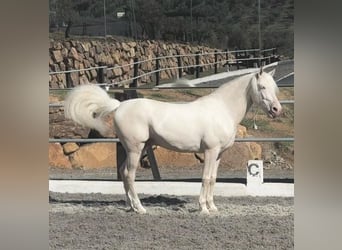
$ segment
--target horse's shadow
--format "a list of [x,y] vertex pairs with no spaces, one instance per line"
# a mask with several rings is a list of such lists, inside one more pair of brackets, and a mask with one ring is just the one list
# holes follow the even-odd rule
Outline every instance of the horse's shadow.
[[116,205],[121,206],[125,206],[126,202],[125,200],[90,200],[72,199],[59,199],[49,196],[49,203],[71,204],[74,205],[82,205],[88,207],[95,206],[99,206],[99,207],[103,206]]
[[185,199],[181,199],[177,197],[170,197],[162,195],[157,195],[159,196],[152,196],[146,197],[141,199],[142,204],[146,206],[158,206],[162,207],[169,206],[177,206],[184,207],[185,204],[189,201]]
[[[101,207],[112,206],[112,205],[116,206],[120,209],[125,210],[127,206],[126,200],[122,199],[118,200],[103,200],[99,199],[93,200],[65,198],[63,199],[59,199],[49,195],[49,203],[53,204],[55,203],[66,204],[77,205],[81,205],[87,207]],[[162,195],[157,196],[147,196],[141,199],[142,204],[147,207],[157,206],[160,207],[179,207],[184,208],[186,203],[190,202],[186,199],[182,199],[175,197],[170,197]]]

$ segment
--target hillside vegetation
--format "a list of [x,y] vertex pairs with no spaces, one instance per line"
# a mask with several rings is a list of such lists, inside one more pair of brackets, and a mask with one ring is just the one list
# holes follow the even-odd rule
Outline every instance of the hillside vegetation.
[[[189,1],[177,0],[105,0],[105,7],[106,13],[107,35],[123,35],[139,39],[156,39],[160,40],[186,42],[206,45],[216,48],[242,49],[259,47],[258,36],[258,0],[193,0]],[[260,0],[260,19],[262,48],[277,47],[279,53],[293,59],[293,38],[294,0]],[[104,1],[84,0],[50,0],[50,31],[64,30],[66,36],[73,35],[73,28],[83,27],[83,35],[92,35],[90,26],[98,25],[97,32],[104,30]],[[117,17],[118,11],[126,14],[121,18]]]

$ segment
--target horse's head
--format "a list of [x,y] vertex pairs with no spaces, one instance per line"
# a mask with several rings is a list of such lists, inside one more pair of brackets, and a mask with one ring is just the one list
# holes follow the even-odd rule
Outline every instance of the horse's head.
[[252,82],[252,98],[253,102],[263,109],[263,111],[267,114],[272,118],[274,118],[280,115],[282,108],[276,95],[279,91],[277,86],[273,78],[275,70],[271,71],[270,73],[264,72],[262,67],[259,72],[253,77]]

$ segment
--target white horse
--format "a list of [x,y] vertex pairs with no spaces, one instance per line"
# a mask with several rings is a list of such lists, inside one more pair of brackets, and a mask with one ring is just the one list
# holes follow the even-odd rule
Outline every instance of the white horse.
[[237,127],[253,103],[259,106],[272,118],[279,116],[282,108],[276,96],[278,89],[273,77],[274,71],[267,73],[261,69],[256,73],[251,73],[233,80],[221,86],[210,94],[199,98],[194,101],[186,103],[171,103],[142,98],[132,99],[121,102],[115,99],[110,98],[105,90],[95,85],[81,85],[70,92],[65,101],[65,116],[84,126],[98,130],[101,134],[105,134],[107,129],[102,117],[107,114],[114,111],[114,123],[117,134],[127,154],[126,160],[120,168],[128,203],[133,211],[140,213],[146,213],[146,209],[142,206],[134,187],[135,175],[142,153],[147,145],[158,145],[174,151],[185,152],[204,153],[204,165],[201,189],[199,199],[199,203],[202,213],[208,214],[217,210],[213,200],[214,185],[216,181],[217,171],[222,154],[234,141]]

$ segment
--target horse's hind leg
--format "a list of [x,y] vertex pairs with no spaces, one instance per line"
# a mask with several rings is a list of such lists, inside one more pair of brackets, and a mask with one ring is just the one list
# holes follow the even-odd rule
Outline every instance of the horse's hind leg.
[[[211,190],[211,179],[211,175],[212,171],[215,167],[219,153],[219,148],[212,148],[214,149],[209,149],[204,152],[205,161],[204,166],[202,180],[202,185],[200,194],[199,198],[199,202],[201,210],[201,213],[205,214],[209,214],[209,211],[207,206],[208,202],[208,197],[210,196]],[[214,204],[210,201],[210,205]],[[213,205],[212,207],[208,207],[212,209],[213,209]]]
[[127,153],[127,158],[125,164],[122,169],[120,169],[121,174],[123,179],[124,186],[127,198],[127,200],[132,210],[142,214],[147,212],[143,206],[142,206],[134,187],[134,185],[136,170],[139,164],[141,153],[144,147],[143,143],[142,145],[139,145],[139,150],[130,152]]

